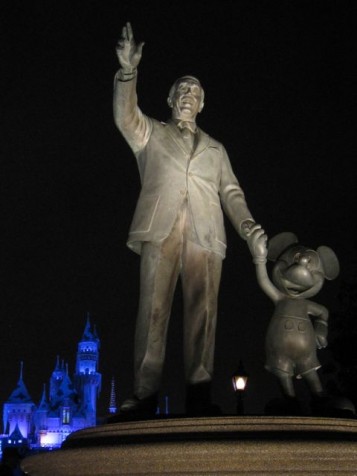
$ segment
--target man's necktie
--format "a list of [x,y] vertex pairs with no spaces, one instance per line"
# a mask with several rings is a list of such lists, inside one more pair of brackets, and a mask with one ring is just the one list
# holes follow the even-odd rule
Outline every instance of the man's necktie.
[[182,136],[189,147],[190,150],[192,151],[194,145],[195,133],[196,124],[190,122],[180,121],[180,123],[178,123],[178,126],[181,131]]

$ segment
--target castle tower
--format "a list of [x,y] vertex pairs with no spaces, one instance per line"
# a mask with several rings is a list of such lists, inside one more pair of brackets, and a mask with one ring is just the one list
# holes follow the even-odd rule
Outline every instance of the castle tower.
[[78,345],[76,365],[76,372],[74,378],[75,385],[80,395],[82,395],[81,408],[85,412],[88,426],[94,426],[96,423],[96,404],[101,386],[101,375],[98,371],[99,355],[100,342],[95,329],[91,326],[89,313],[88,313],[85,328],[81,340]]
[[49,398],[51,402],[55,397],[60,387],[65,376],[65,368],[63,360],[60,366],[59,356],[57,356],[57,359],[54,371],[52,373],[50,380],[50,385]]
[[34,402],[33,402],[23,381],[23,362],[21,362],[20,372],[20,376],[16,387],[4,405],[3,412],[4,433],[11,434],[15,431],[20,431],[22,436],[25,438],[31,437],[32,431],[32,419],[35,408]]

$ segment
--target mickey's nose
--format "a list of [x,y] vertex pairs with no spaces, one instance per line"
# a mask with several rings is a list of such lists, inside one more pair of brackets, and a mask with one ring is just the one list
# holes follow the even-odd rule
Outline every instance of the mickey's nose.
[[298,284],[305,287],[311,287],[314,283],[311,273],[307,268],[303,257],[301,261],[305,264],[294,264],[289,267],[286,272],[286,278],[293,283]]

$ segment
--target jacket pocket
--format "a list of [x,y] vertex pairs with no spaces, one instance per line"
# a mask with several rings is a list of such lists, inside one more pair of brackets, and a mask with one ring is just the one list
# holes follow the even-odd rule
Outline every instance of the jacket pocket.
[[213,202],[210,202],[211,215],[215,232],[215,238],[219,243],[225,247],[226,247],[226,239],[224,225],[223,213],[220,204],[217,204]]
[[160,195],[147,195],[139,198],[136,208],[131,226],[131,233],[142,233],[149,232],[151,228],[158,206],[160,198]]

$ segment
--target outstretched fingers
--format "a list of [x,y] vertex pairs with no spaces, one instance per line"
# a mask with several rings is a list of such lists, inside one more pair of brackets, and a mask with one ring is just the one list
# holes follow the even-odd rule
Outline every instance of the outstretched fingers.
[[133,33],[132,28],[130,22],[127,22],[125,26],[123,26],[120,41],[119,39],[119,43],[123,43],[126,41],[132,42],[131,41],[133,40]]
[[132,41],[134,39],[133,34],[133,32],[132,27],[130,22],[127,22],[126,27],[126,38],[128,41]]
[[130,22],[127,22],[125,26],[123,26],[121,36],[117,44],[117,49],[120,50],[124,48],[125,44],[132,43],[133,41],[133,35],[132,28]]

